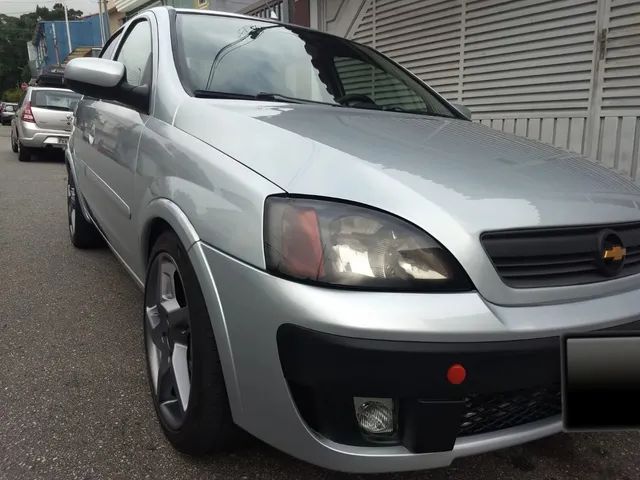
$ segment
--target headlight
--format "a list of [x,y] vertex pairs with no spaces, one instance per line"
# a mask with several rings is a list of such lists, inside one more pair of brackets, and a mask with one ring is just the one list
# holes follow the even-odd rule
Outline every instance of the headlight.
[[434,239],[413,225],[394,216],[372,209],[335,201],[274,196],[267,198],[265,216],[265,249],[267,269],[275,274],[304,281],[337,286],[376,290],[415,291],[453,291],[470,290],[472,286],[466,274],[452,255]]

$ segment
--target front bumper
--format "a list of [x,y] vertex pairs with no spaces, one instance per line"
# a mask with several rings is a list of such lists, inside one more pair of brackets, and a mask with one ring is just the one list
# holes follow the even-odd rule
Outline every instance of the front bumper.
[[[306,423],[315,431],[337,443],[363,446],[402,445],[411,453],[439,452],[453,450],[456,439],[482,433],[489,433],[561,416],[559,342],[557,338],[475,343],[404,342],[361,339],[326,334],[288,324],[278,329],[278,348],[283,371],[297,408]],[[356,421],[354,398],[392,398],[396,419],[395,432],[377,435],[367,435],[360,430]],[[453,364],[462,365],[466,370],[466,379],[460,384],[452,384],[447,379],[447,371]]]
[[[580,302],[532,307],[503,307],[487,304],[477,293],[449,294],[410,294],[359,292],[313,287],[276,278],[198,242],[189,250],[207,301],[221,356],[234,419],[243,428],[264,441],[303,460],[332,469],[355,472],[376,472],[413,470],[446,466],[458,457],[489,451],[537,439],[561,431],[558,406],[526,421],[499,424],[496,431],[485,425],[460,437],[465,413],[479,405],[477,398],[536,389],[559,391],[560,372],[559,335],[565,332],[631,327],[640,316],[640,295],[632,292]],[[373,444],[354,430],[352,396],[388,396],[398,399],[400,407],[398,438],[385,444]],[[453,363],[463,363],[469,375],[463,385],[448,385],[445,380],[446,367]],[[341,408],[337,419],[328,412]],[[545,401],[554,404],[553,393]]]

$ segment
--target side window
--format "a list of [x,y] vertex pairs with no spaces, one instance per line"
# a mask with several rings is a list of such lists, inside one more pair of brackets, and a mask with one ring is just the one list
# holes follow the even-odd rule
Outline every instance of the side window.
[[106,59],[112,59],[118,44],[118,41],[121,35],[122,31],[120,30],[113,35],[107,42],[101,52],[99,56]]
[[120,47],[116,60],[124,64],[126,68],[126,80],[130,85],[137,86],[150,84],[151,78],[151,63],[152,53],[151,32],[149,22],[145,21],[140,21],[131,28]]
[[368,97],[380,106],[396,106],[411,110],[425,109],[425,101],[412,90],[398,79],[382,70],[377,69],[372,65],[355,58],[335,57],[334,62],[336,71],[344,90],[344,95],[364,95]]

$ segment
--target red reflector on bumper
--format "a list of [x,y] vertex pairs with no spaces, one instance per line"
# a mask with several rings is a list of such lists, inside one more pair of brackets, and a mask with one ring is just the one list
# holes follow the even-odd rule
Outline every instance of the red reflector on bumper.
[[454,364],[449,367],[447,374],[447,378],[450,383],[456,385],[461,384],[465,380],[466,376],[466,370],[462,365],[458,364]]

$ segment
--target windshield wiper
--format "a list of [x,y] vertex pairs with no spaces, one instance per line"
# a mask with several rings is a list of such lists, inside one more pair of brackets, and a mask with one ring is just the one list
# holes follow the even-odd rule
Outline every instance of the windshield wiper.
[[294,97],[289,96],[277,93],[265,92],[260,92],[254,97],[259,100],[276,101],[294,103],[315,104],[322,105],[338,106],[342,106],[338,104],[332,103]]
[[431,116],[449,118],[454,118],[453,116],[441,114],[419,109],[409,109],[398,106],[385,106],[380,109],[386,111],[407,113],[423,115],[427,116]]
[[293,97],[277,93],[265,92],[260,92],[254,95],[228,92],[205,90],[194,90],[194,96],[200,98],[236,99],[247,100],[281,102],[303,104],[314,104],[335,106],[339,106],[341,105],[331,103]]
[[[247,33],[234,41],[224,46],[216,55],[213,61],[205,88],[209,88],[212,82],[216,69],[228,53],[236,49],[253,41],[267,29],[276,28],[281,28],[280,25],[273,25],[267,26],[260,27],[252,26]],[[246,39],[247,43],[243,43]]]
[[196,90],[193,92],[195,97],[200,98],[207,98],[230,99],[237,99],[252,100],[256,100],[255,95],[242,94],[238,93],[216,91],[206,90]]

